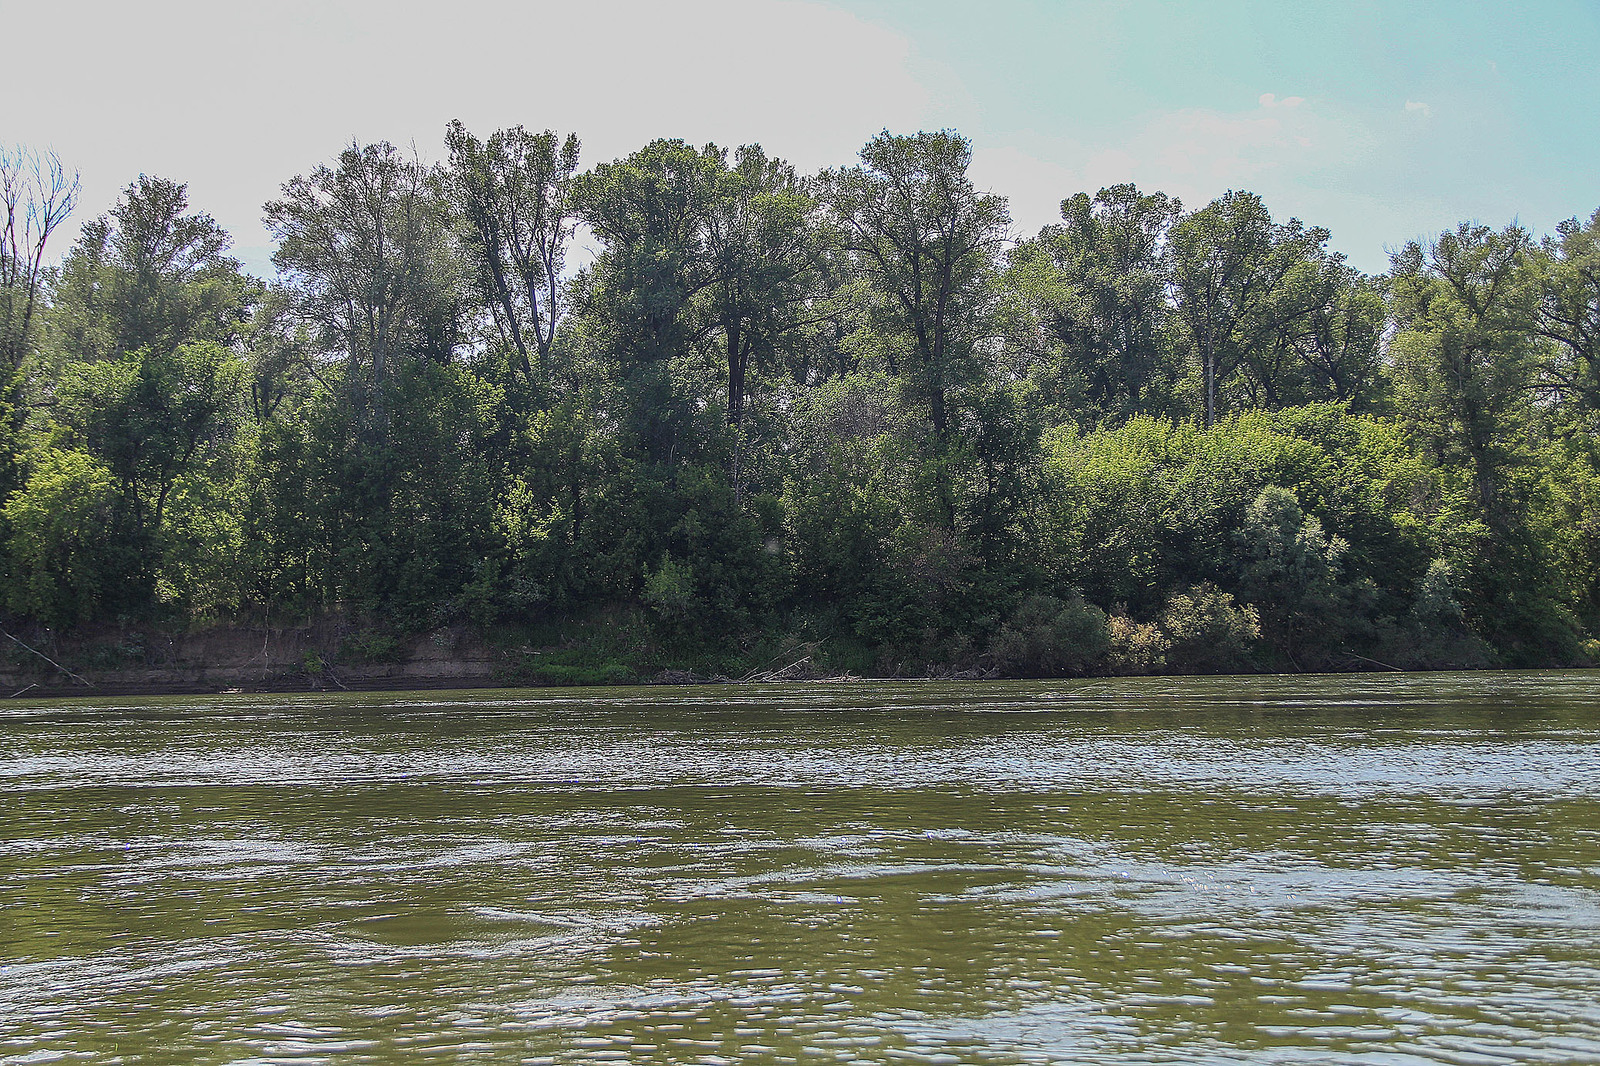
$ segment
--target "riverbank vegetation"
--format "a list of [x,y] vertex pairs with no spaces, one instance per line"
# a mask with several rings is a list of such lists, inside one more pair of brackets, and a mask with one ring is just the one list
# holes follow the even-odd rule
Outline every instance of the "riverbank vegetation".
[[75,182],[53,159],[15,149],[0,159],[0,558],[6,628],[43,647],[64,634],[303,622],[337,615],[374,648],[425,631],[466,627],[527,654],[523,680],[623,680],[670,667],[738,676],[804,647],[821,669],[888,675],[957,671],[1001,675],[1579,664],[1600,656],[1600,212],[1546,237],[1471,222],[1397,252],[1387,274],[1366,276],[1329,250],[1326,229],[1276,217],[1248,191],[1194,207],[1126,184],[1066,196],[1060,222],[1019,238],[1002,197],[972,187],[969,144],[952,132],[875,136],[854,165],[803,176],[754,145],[731,151],[664,140],[584,170],[576,138],[512,128],[483,138],[454,123],[436,165],[384,144],[354,145],[291,179],[265,208],[279,275],[268,282],[244,274],[217,222],[191,208],[184,184],[141,175],[52,267],[45,247],[74,204]]

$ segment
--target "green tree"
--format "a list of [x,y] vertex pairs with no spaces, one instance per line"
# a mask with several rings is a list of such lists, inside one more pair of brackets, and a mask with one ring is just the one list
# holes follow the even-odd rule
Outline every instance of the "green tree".
[[442,212],[428,169],[417,158],[406,159],[392,144],[352,145],[341,152],[334,167],[323,165],[285,184],[280,198],[265,205],[265,220],[280,244],[273,257],[300,317],[313,328],[320,350],[351,362],[357,370],[345,379],[377,435],[387,434],[386,394],[393,362],[419,358],[448,362],[459,340],[459,265],[449,251]]
[[1249,365],[1256,384],[1265,391],[1266,406],[1281,405],[1275,392],[1276,364],[1268,361],[1282,351],[1277,342],[1288,324],[1318,304],[1320,294],[1313,283],[1329,232],[1294,221],[1275,225],[1261,198],[1248,192],[1231,191],[1177,223],[1172,232],[1169,249],[1177,314],[1200,364],[1203,422],[1207,427],[1217,422],[1219,394],[1237,369]]
[[798,329],[816,318],[810,304],[820,296],[816,283],[818,240],[811,218],[816,204],[787,163],[766,157],[758,144],[739,148],[734,165],[722,174],[707,222],[707,249],[714,273],[709,318],[720,333],[728,367],[728,421],[732,426],[742,422],[746,390],[745,378],[752,356],[769,354],[789,344]]
[[745,436],[745,412],[750,364],[770,364],[805,341],[805,329],[825,317],[816,306],[821,303],[820,242],[814,219],[816,204],[787,163],[767,157],[757,144],[739,148],[733,166],[721,174],[707,222],[706,247],[715,279],[705,292],[705,321],[718,337],[725,356],[727,380],[727,421],[734,435],[731,478],[736,498],[743,492],[743,472],[740,467]]
[[986,283],[1010,221],[1005,198],[977,192],[966,173],[971,157],[971,143],[949,131],[895,137],[884,130],[861,150],[861,166],[827,172],[823,178],[828,203],[845,234],[845,246],[894,310],[898,326],[910,340],[914,365],[904,369],[925,397],[935,435],[942,438],[949,428],[948,393],[971,375],[970,363],[982,333]]
[[1460,464],[1468,471],[1479,515],[1500,534],[1509,535],[1519,505],[1507,495],[1513,472],[1528,462],[1523,431],[1529,415],[1535,350],[1533,294],[1519,280],[1522,261],[1530,246],[1526,232],[1514,225],[1497,232],[1486,226],[1464,224],[1426,246],[1412,241],[1396,256],[1391,278],[1393,310],[1399,329],[1391,343],[1401,410],[1432,458],[1445,465]]
[[[69,175],[56,156],[0,146],[0,505],[19,487],[18,451],[25,445],[20,438],[29,408],[19,401],[24,397],[28,364],[38,332],[37,325],[47,297],[45,255],[51,238],[74,208],[79,190],[77,174]],[[0,566],[3,559],[7,537],[4,525],[0,523]]]
[[239,262],[225,254],[231,238],[209,214],[188,211],[187,185],[160,178],[142,176],[126,188],[112,212],[85,225],[75,247],[64,260],[52,288],[50,320],[54,342],[64,358],[82,361],[113,359],[143,349],[170,352],[189,340],[231,345],[238,339],[240,326],[259,293],[259,286],[241,273]]
[[1562,600],[1569,593],[1555,569],[1548,520],[1550,486],[1542,473],[1533,385],[1543,343],[1536,330],[1538,288],[1525,283],[1531,241],[1515,224],[1499,231],[1466,223],[1425,246],[1412,242],[1396,256],[1391,277],[1392,307],[1399,329],[1390,344],[1399,409],[1421,451],[1434,465],[1444,486],[1436,517],[1444,560],[1460,581],[1464,608],[1472,625],[1514,664],[1569,659],[1576,655],[1577,623]]
[[115,359],[69,364],[57,384],[56,416],[78,445],[105,464],[119,486],[118,534],[140,543],[156,535],[162,528],[169,494],[178,478],[193,468],[203,451],[224,439],[236,423],[243,366],[237,356],[213,342],[196,341],[169,351],[145,348]]
[[[43,455],[66,443],[109,474],[116,491],[102,529],[111,543],[92,560],[97,597],[77,597],[96,612],[140,612],[151,608],[161,589],[182,590],[190,602],[206,602],[215,589],[196,586],[198,572],[161,584],[186,551],[170,538],[174,489],[181,498],[182,527],[201,530],[218,511],[228,509],[226,463],[212,471],[214,457],[231,449],[239,415],[242,362],[231,347],[244,335],[243,322],[260,295],[260,285],[242,274],[238,262],[225,254],[230,238],[210,216],[189,212],[186,186],[165,179],[142,177],[127,188],[109,216],[89,223],[52,285],[48,337],[57,365],[53,379],[38,382],[50,414],[30,428]],[[238,568],[216,566],[209,575],[231,583]],[[59,483],[59,477],[34,484],[35,489]],[[77,579],[65,577],[56,583],[63,588]]]
[[1557,236],[1546,238],[1538,249],[1529,249],[1533,281],[1538,295],[1534,310],[1534,326],[1539,336],[1552,343],[1551,356],[1541,362],[1540,370],[1546,382],[1577,418],[1588,420],[1590,430],[1595,429],[1594,418],[1600,414],[1600,209],[1585,224],[1571,218],[1559,224]]
[[105,599],[116,600],[122,574],[126,572],[128,545],[118,542],[112,520],[118,494],[113,474],[95,458],[75,449],[44,448],[31,455],[25,487],[9,497],[0,513],[10,530],[10,568],[5,595],[6,608],[58,626],[91,621],[101,610]]
[[[1004,197],[977,192],[966,173],[971,159],[971,143],[949,131],[895,137],[884,130],[862,149],[860,166],[826,172],[822,177],[825,199],[842,232],[842,242],[860,270],[886,301],[891,329],[907,340],[904,349],[911,365],[901,367],[891,358],[890,371],[904,375],[918,401],[926,405],[935,447],[934,461],[942,466],[952,430],[950,393],[982,376],[978,347],[989,326],[990,279],[1010,220]],[[941,469],[936,483],[946,526],[954,529],[956,508],[949,474]]]
[[254,601],[293,610],[321,610],[341,601],[356,611],[381,612],[387,621],[402,628],[419,628],[486,613],[479,594],[464,591],[505,559],[504,544],[496,529],[496,497],[505,490],[506,452],[501,427],[502,389],[460,366],[417,360],[395,364],[389,385],[390,439],[375,440],[350,418],[337,383],[289,407],[260,429],[244,513],[245,538],[259,546],[259,578],[250,592]]
[[561,141],[553,131],[534,134],[519,126],[497,131],[481,142],[456,119],[446,131],[450,162],[442,176],[450,206],[461,222],[466,245],[496,327],[511,346],[523,371],[543,385],[549,381],[551,352],[564,310],[560,301],[566,256],[575,223],[569,193],[578,164],[580,143],[574,134]]
[[1343,584],[1344,558],[1349,547],[1341,537],[1326,535],[1318,518],[1305,515],[1293,491],[1270,484],[1252,502],[1236,535],[1241,557],[1239,587],[1242,598],[1260,609],[1264,631],[1295,669],[1302,668],[1297,656],[1309,641],[1326,649],[1341,642],[1347,632],[1359,626],[1361,605],[1357,600],[1357,589]]
[[[1163,253],[1167,235],[1181,214],[1181,203],[1160,193],[1143,195],[1132,185],[1116,185],[1091,198],[1083,192],[1061,202],[1062,223],[1045,227],[1036,238],[1022,243],[1011,253],[1002,287],[1021,313],[1010,331],[1012,344],[1027,350],[1044,345],[1029,361],[1044,359],[1060,414],[1090,426],[1103,420],[1120,422],[1140,413],[1162,413],[1175,373],[1168,327],[1168,267]],[[1065,410],[1079,396],[1082,411]]]
[[601,165],[576,180],[574,194],[578,212],[606,246],[588,273],[585,297],[591,335],[606,359],[617,367],[628,394],[630,428],[650,463],[661,464],[678,455],[681,434],[693,418],[694,402],[673,380],[673,361],[686,358],[694,351],[697,328],[694,301],[717,281],[717,264],[707,252],[707,226],[726,167],[722,151],[710,145],[698,150],[680,141],[657,140],[624,159]]
[[1304,302],[1305,313],[1290,318],[1282,334],[1283,342],[1292,347],[1306,373],[1300,402],[1336,401],[1349,403],[1354,410],[1369,411],[1383,407],[1387,400],[1387,381],[1383,372],[1384,336],[1390,319],[1380,280],[1367,277],[1333,256],[1315,258],[1316,270],[1307,280],[1313,290]]

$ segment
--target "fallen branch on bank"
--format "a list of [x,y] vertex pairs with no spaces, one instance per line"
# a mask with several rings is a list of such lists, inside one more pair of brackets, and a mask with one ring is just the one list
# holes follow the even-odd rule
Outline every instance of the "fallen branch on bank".
[[63,666],[48,656],[19,639],[8,631],[0,630],[0,633],[21,647],[49,663],[68,676],[89,687],[96,687],[93,682]]
[[793,680],[797,671],[803,666],[809,666],[812,661],[810,653],[778,670],[753,672],[740,679],[742,683],[758,683]]
[[1406,672],[1400,668],[1384,662],[1351,652],[1344,653],[1352,658],[1378,666],[1390,671],[1397,672]]

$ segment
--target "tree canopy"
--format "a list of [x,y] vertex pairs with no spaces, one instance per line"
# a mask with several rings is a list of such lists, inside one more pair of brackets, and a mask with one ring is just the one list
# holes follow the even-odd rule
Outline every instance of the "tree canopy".
[[516,125],[481,137],[452,122],[437,165],[386,143],[348,145],[287,181],[263,212],[277,243],[274,279],[250,279],[181,182],[141,175],[51,268],[44,249],[75,203],[76,181],[54,158],[0,152],[0,400],[0,552],[7,626],[84,630],[330,616],[368,635],[470,625],[525,650],[524,679],[627,679],[666,665],[739,674],[789,652],[855,672],[1008,674],[1569,664],[1600,658],[1600,212],[1543,236],[1471,223],[1402,247],[1385,275],[1366,276],[1329,249],[1329,233],[1238,189],[1200,206],[1128,184],[1064,193],[1059,223],[1016,235],[1004,196],[974,186],[969,142],[951,130],[873,136],[855,164],[806,175],[754,143],[731,149],[663,138],[583,170],[578,137]]

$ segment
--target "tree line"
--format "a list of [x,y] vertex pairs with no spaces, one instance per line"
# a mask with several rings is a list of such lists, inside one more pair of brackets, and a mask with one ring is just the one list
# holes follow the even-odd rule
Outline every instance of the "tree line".
[[246,275],[215,219],[191,209],[183,183],[140,175],[52,267],[45,247],[76,204],[77,182],[56,159],[18,148],[0,155],[0,612],[34,632],[304,619],[337,612],[382,635],[461,625],[554,649],[530,677],[624,677],[659,662],[729,670],[803,644],[835,667],[889,674],[953,668],[1013,674],[1571,664],[1600,657],[1600,260],[1600,212],[1545,237],[1472,223],[1403,247],[1384,275],[1365,275],[1328,248],[1328,230],[1272,216],[1259,196],[1236,190],[1198,208],[1125,184],[1066,198],[1058,222],[1017,240],[1004,198],[973,187],[968,142],[951,131],[873,137],[854,165],[804,175],[752,144],[733,151],[665,139],[585,171],[577,138],[513,127],[481,139],[455,121],[436,165],[384,143],[351,146],[286,183],[263,212],[277,245],[271,282]]

